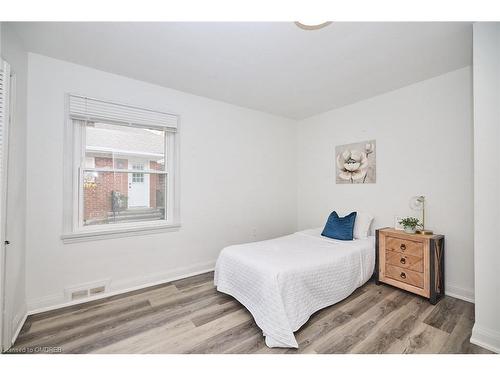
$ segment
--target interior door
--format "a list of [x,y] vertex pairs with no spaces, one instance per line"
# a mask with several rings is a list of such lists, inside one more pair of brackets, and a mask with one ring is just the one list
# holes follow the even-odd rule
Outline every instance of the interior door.
[[137,207],[149,207],[149,177],[144,173],[146,162],[144,161],[131,161],[131,168],[136,172],[129,173],[128,180],[128,205],[130,208]]
[[10,341],[13,334],[11,325],[13,308],[10,306],[9,301],[6,297],[6,283],[9,278],[6,272],[6,242],[7,184],[8,140],[8,131],[10,119],[10,68],[8,64],[0,59],[0,344],[2,351],[10,348]]

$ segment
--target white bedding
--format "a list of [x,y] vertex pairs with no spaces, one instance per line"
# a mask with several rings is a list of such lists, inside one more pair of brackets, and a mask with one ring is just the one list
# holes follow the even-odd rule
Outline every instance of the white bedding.
[[217,290],[233,296],[249,310],[266,338],[266,345],[270,347],[298,347],[294,334],[309,318],[314,312],[338,302],[347,297],[370,278],[373,272],[375,263],[375,241],[373,236],[366,239],[347,241],[334,240],[320,236],[321,228],[297,232],[291,235],[269,240],[226,247],[221,251],[216,264],[214,280]]

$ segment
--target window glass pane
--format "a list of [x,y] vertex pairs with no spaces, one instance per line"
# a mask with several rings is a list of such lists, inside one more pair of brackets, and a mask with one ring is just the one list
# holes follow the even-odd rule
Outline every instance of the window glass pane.
[[[88,168],[122,169],[129,170],[135,169],[147,170],[151,169],[165,171],[165,132],[156,130],[136,128],[132,127],[100,123],[88,123],[85,127],[85,167]],[[139,169],[133,166],[141,166]]]
[[85,171],[83,178],[83,226],[121,223],[166,220],[165,208],[166,175],[143,172],[101,172]]

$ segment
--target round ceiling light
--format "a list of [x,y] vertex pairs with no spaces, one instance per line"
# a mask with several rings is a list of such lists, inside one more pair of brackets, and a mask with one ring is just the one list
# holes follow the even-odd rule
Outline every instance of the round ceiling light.
[[295,25],[304,30],[316,30],[321,29],[331,24],[333,22],[329,21],[319,23],[309,22],[301,22],[297,21],[296,20]]

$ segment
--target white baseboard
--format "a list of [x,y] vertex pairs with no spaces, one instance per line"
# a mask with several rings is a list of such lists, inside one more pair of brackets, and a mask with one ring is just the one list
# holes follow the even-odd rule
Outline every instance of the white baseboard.
[[26,308],[26,307],[22,310],[24,311],[16,316],[13,321],[13,328],[12,332],[14,332],[14,333],[11,339],[11,344],[14,344],[26,320],[28,315]]
[[473,328],[471,337],[470,342],[477,345],[496,353],[500,353],[500,332],[496,331],[480,326],[476,323]]
[[87,298],[70,301],[65,301],[64,297],[64,293],[50,295],[28,301],[28,315],[49,311],[64,307],[70,306],[101,299],[128,292],[161,284],[212,271],[214,270],[215,260],[209,262],[199,263],[191,266],[174,269],[165,273],[148,275],[140,277],[116,281],[111,283],[109,292]]
[[474,290],[460,287],[453,285],[449,285],[449,284],[445,286],[445,294],[449,296],[463,300],[469,302],[474,303]]
[[[17,338],[28,316],[27,311],[26,305],[24,305],[22,309],[18,312],[10,322],[11,327],[9,332],[12,333],[11,337],[4,342],[0,346],[0,352],[2,353],[7,351],[13,345]],[[7,322],[4,323],[8,324]]]
[[49,310],[53,306],[59,305],[63,303],[64,299],[64,294],[62,291],[61,293],[48,295],[31,299],[27,301],[28,309],[28,315],[32,315],[35,312],[41,312],[45,309]]

